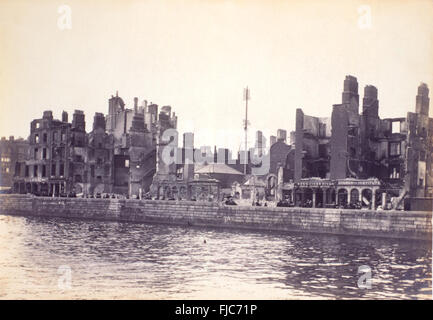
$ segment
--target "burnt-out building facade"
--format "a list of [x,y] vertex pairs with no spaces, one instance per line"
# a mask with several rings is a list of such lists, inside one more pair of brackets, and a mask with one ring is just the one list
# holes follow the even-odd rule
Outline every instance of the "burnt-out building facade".
[[290,194],[294,202],[300,204],[308,202],[314,206],[343,205],[359,203],[364,206],[376,208],[379,204],[383,207],[402,207],[405,199],[416,198],[432,198],[433,184],[432,159],[433,133],[433,119],[429,117],[429,91],[426,84],[421,84],[417,91],[415,112],[408,112],[406,117],[379,119],[378,89],[370,84],[365,87],[361,113],[359,109],[358,81],[354,76],[345,76],[341,103],[333,105],[331,118],[318,118],[305,115],[300,108],[296,112],[296,125],[294,149],[294,159],[288,157],[289,167],[293,161],[294,173],[293,180],[284,179]]
[[113,170],[113,165],[114,161],[113,159],[114,137],[106,132],[106,124],[104,115],[101,113],[95,113],[94,117],[92,131],[87,136],[87,159],[86,163],[88,182],[89,185],[87,190],[89,194],[108,193],[113,192],[113,185],[114,181]]
[[418,88],[418,93],[416,97],[416,102],[415,113],[408,111],[407,118],[407,144],[406,157],[403,163],[407,176],[406,181],[406,189],[411,197],[416,198],[428,197],[433,198],[433,168],[432,164],[433,160],[433,118],[429,118],[429,90],[426,84],[421,84]]
[[66,192],[72,189],[75,192],[79,194],[87,192],[89,182],[88,171],[88,148],[86,131],[85,126],[85,116],[83,111],[79,110],[75,110],[72,121],[69,133],[69,138],[66,145],[69,152],[69,160],[68,158],[70,176],[68,181],[70,186]]
[[134,105],[133,109],[126,108],[123,99],[116,94],[109,99],[109,113],[106,120],[107,132],[113,136],[113,192],[122,194],[126,194],[139,197],[150,190],[153,178],[156,171],[156,154],[157,136],[163,134],[168,128],[177,128],[177,118],[174,112],[172,114],[170,106],[163,106],[158,114],[158,105],[151,103],[149,105],[145,99],[139,107],[138,102],[138,98],[134,98]]
[[357,79],[352,76],[346,76],[344,83],[344,90],[342,94],[342,103],[333,105],[331,120],[331,133],[330,150],[331,154],[330,165],[330,179],[343,179],[347,177],[356,177],[358,172],[360,156],[361,156],[360,141],[361,132],[360,127],[359,105],[358,84]]
[[331,123],[329,118],[322,118],[305,115],[302,110],[298,108],[296,111],[296,125],[294,149],[294,180],[297,181],[304,178],[318,177],[321,178],[329,178],[330,166],[330,155]]
[[20,175],[15,177],[15,181],[14,188],[16,192],[23,193],[30,193],[47,195],[52,194],[58,195],[72,188],[73,178],[71,155],[71,125],[68,121],[68,115],[64,111],[62,115],[62,120],[53,119],[52,111],[44,111],[42,118],[33,120],[30,125],[30,135],[28,138],[29,149],[24,166],[24,171]]
[[30,135],[28,139],[29,149],[26,159],[23,165],[24,169],[14,178],[15,182],[14,186],[15,192],[24,193],[32,193],[42,195],[65,195],[72,192],[79,193],[86,193],[89,187],[88,174],[88,148],[87,137],[85,129],[85,117],[83,111],[75,110],[71,124],[68,121],[68,114],[63,111],[61,120],[54,119],[51,111],[44,111],[42,118],[33,120],[30,126]]
[[177,117],[171,113],[171,107],[165,106],[158,115],[158,106],[154,104],[148,105],[145,100],[142,106],[138,106],[138,98],[134,98],[134,109],[128,109],[121,97],[117,94],[108,100],[108,116],[99,113],[95,113],[91,132],[86,133],[86,124],[84,111],[75,110],[71,122],[68,121],[68,114],[63,111],[61,120],[54,119],[51,111],[45,111],[42,118],[33,120],[30,127],[30,135],[28,139],[28,150],[22,160],[19,173],[14,174],[14,192],[54,196],[74,194],[86,196],[108,193],[137,197],[149,191],[153,176],[156,170],[156,135],[169,128],[177,128]]

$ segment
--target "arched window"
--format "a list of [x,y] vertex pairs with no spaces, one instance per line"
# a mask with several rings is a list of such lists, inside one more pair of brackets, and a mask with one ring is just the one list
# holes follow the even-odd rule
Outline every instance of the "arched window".
[[348,194],[347,190],[343,188],[338,191],[338,205],[345,205],[347,204]]
[[356,189],[352,189],[350,193],[351,203],[355,203],[359,201],[359,191]]

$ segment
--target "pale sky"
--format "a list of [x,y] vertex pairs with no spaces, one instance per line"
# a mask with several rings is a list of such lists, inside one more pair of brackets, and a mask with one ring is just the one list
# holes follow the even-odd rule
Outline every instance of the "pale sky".
[[[43,110],[52,110],[55,118],[60,118],[62,110],[68,111],[72,120],[73,109],[85,110],[87,131],[91,130],[94,112],[108,113],[108,99],[117,90],[129,108],[133,107],[133,97],[162,105],[171,105],[178,116],[179,132],[195,131],[195,146],[207,144],[238,149],[243,142],[242,122],[244,117],[243,87],[249,86],[251,93],[249,116],[251,131],[262,130],[267,138],[281,128],[289,132],[295,128],[295,109],[301,106],[306,114],[321,117],[330,116],[333,104],[340,103],[344,77],[349,74],[358,77],[361,103],[364,85],[371,84],[378,88],[380,117],[404,117],[408,111],[414,111],[417,88],[421,81],[427,83],[432,92],[433,84],[433,1],[410,0],[352,1],[295,1],[291,0],[257,1],[188,0],[180,1],[90,1],[74,0],[50,1],[0,0],[0,136],[28,137],[31,120],[42,116]],[[58,6],[69,5],[72,11],[72,29],[58,29]],[[372,28],[363,30],[358,25],[360,5],[370,5]]]

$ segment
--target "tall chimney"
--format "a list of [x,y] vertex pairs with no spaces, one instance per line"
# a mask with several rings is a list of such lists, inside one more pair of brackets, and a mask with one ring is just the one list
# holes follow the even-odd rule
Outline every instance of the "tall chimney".
[[429,90],[427,84],[423,83],[422,82],[418,88],[418,93],[416,97],[416,113],[418,113],[427,116],[429,115]]
[[134,113],[137,113],[138,107],[138,97],[134,97]]
[[344,90],[342,94],[342,104],[345,104],[349,106],[350,111],[357,114],[359,113],[359,104],[358,85],[357,78],[353,76],[349,75],[347,75],[344,81]]
[[63,111],[62,114],[62,122],[68,122],[68,113],[65,111]]

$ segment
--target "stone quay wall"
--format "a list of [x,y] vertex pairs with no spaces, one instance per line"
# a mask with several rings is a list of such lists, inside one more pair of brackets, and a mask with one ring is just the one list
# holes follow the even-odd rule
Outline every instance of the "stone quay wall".
[[264,207],[249,207],[220,205],[215,203],[206,203],[187,201],[175,201],[119,199],[56,198],[9,194],[0,196],[0,214],[13,215],[57,217],[148,223],[159,223],[177,225],[227,228],[272,231],[291,232],[323,233],[341,235],[354,235],[423,240],[432,241],[432,212],[389,211],[351,210],[343,209]]

